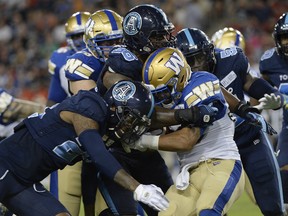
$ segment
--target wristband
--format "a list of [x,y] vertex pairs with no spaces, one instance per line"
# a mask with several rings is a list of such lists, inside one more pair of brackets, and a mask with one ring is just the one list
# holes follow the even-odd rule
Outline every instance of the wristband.
[[151,149],[158,150],[159,148],[159,140],[160,136],[150,135],[142,135],[141,140],[141,145],[144,147]]

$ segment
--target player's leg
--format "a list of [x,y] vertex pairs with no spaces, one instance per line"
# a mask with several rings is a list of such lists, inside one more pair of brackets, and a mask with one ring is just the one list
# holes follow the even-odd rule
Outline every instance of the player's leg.
[[[276,150],[277,154],[277,158],[280,168],[281,177],[282,183],[282,188],[283,192],[284,202],[287,206],[288,202],[288,144],[287,146],[288,140],[288,130],[286,126],[284,125],[278,137],[277,149]],[[286,212],[288,209],[288,208],[286,208]]]
[[15,195],[4,200],[5,205],[10,209],[13,209],[13,213],[17,215],[26,216],[49,216],[53,215],[62,216],[68,216],[70,215],[65,207],[49,192],[45,188],[42,184],[38,183],[30,187]]
[[[242,165],[240,161],[230,160],[226,160],[212,159],[214,160],[209,160],[200,164],[199,169],[194,175],[193,171],[190,177],[192,185],[194,183],[201,192],[200,196],[196,204],[197,215],[202,216],[220,216],[228,212],[228,211],[238,198],[240,197],[244,190],[245,179],[244,172]],[[200,178],[202,182],[199,181],[199,173],[201,173]]]
[[239,150],[244,168],[251,183],[253,190],[255,198],[260,209],[265,216],[272,216],[283,215],[284,206],[283,205],[283,199],[281,183],[279,167],[275,157],[274,152],[270,143],[265,134],[261,130],[257,137],[251,140],[249,145],[244,148],[239,147]]
[[78,216],[80,211],[81,199],[81,172],[82,162],[79,162],[72,166],[67,166],[62,170],[58,170],[58,193],[60,202],[66,207],[71,214],[73,216]]
[[[196,202],[198,198],[200,195],[200,191],[193,184],[189,184],[189,186],[184,190],[179,190],[174,186],[176,185],[172,185],[165,194],[165,195],[169,201],[169,206],[167,210],[159,212],[158,216],[164,216],[179,215],[183,216],[196,215]],[[200,179],[200,175],[196,178]]]
[[[147,152],[144,154],[138,151],[134,154],[133,159],[130,164],[132,164],[133,167],[130,169],[132,176],[142,183],[145,184],[154,184],[160,187],[164,193],[169,189],[172,184],[173,186],[173,181],[170,173],[168,168],[165,163],[165,162],[158,151],[155,151]],[[145,211],[149,216],[157,215],[157,212],[151,208],[146,205],[143,205],[141,202],[141,205]]]

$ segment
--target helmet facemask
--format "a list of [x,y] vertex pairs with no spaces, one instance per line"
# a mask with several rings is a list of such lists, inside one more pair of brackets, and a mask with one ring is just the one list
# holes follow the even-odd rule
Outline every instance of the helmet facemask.
[[68,46],[69,46],[76,52],[81,50],[85,48],[86,46],[83,40],[83,37],[85,25],[90,16],[90,13],[88,12],[76,12],[69,18],[65,24],[66,39]]
[[87,47],[91,53],[102,61],[105,61],[107,58],[111,49],[116,45],[122,44],[123,33],[122,28],[122,22],[123,18],[120,15],[113,11],[104,9],[105,10],[100,10],[93,13],[87,22],[85,26],[84,39],[84,43],[85,41]]
[[212,44],[209,46],[192,53],[190,53],[185,55],[188,63],[190,66],[192,71],[194,72],[201,71],[205,71],[212,72],[214,71],[215,63],[215,57],[213,49],[214,48]]
[[117,120],[116,121],[118,122],[115,127],[116,128],[109,128],[109,130],[112,130],[117,140],[121,141],[121,143],[124,143],[128,145],[133,143],[139,139],[141,135],[145,133],[148,130],[151,123],[151,120],[145,115],[141,117],[140,112],[137,110],[127,107],[117,106],[115,112]]

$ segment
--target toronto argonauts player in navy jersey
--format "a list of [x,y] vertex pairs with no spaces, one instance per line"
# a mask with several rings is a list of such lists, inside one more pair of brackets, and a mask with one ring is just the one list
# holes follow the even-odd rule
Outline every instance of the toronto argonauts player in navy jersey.
[[[269,101],[269,109],[279,109],[283,105],[284,97],[266,81],[262,79],[252,77],[249,73],[250,66],[246,56],[240,48],[234,47],[226,49],[222,51],[215,52],[213,44],[209,40],[206,34],[199,29],[191,28],[186,28],[177,33],[177,45],[184,54],[193,71],[206,70],[215,74],[220,81],[221,86],[240,99],[244,100],[244,91],[248,95],[258,100],[265,98]],[[251,124],[246,120],[238,116],[237,118],[234,138],[239,149],[243,165],[249,179],[258,205],[264,215],[283,215],[284,211],[283,198],[279,167],[269,140],[266,134],[267,124],[261,116],[257,115],[259,119],[263,123],[262,128]],[[234,112],[238,114],[237,109]]]
[[[27,215],[32,216],[41,215],[45,216],[58,215],[70,215],[64,206],[41,185],[40,181],[53,171],[63,168],[67,165],[72,165],[81,160],[88,157],[103,174],[134,194],[134,199],[147,204],[158,211],[167,209],[169,204],[161,189],[154,185],[142,185],[127,173],[107,150],[102,138],[108,127],[110,136],[114,134],[113,138],[123,139],[123,135],[127,138],[138,137],[148,129],[154,108],[153,97],[150,91],[140,82],[122,81],[115,84],[102,98],[94,89],[89,91],[81,91],[77,94],[50,108],[46,108],[45,112],[40,114],[36,113],[23,120],[15,129],[15,133],[0,143],[0,174],[1,178],[0,185],[0,202],[16,215]],[[127,123],[127,119],[132,120]]]
[[[284,13],[279,19],[274,27],[273,36],[275,43],[275,47],[266,51],[262,56],[259,65],[260,72],[263,78],[270,82],[274,86],[278,88],[281,93],[287,96],[288,94],[288,31],[287,27],[288,21],[288,14]],[[277,159],[280,167],[281,173],[284,201],[287,205],[288,203],[288,152],[288,130],[287,132],[288,124],[288,111],[286,106],[284,106],[283,111],[283,115],[282,128],[280,133],[278,137],[277,147],[276,151],[277,153]]]

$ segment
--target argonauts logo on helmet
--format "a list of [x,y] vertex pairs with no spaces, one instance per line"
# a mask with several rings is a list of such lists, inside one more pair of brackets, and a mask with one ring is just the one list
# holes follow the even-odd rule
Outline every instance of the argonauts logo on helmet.
[[132,12],[128,14],[127,14],[123,22],[123,28],[125,32],[129,35],[134,35],[138,33],[141,28],[142,24],[142,19],[140,15],[136,12]]
[[126,82],[121,82],[115,85],[112,91],[112,95],[115,100],[120,101],[126,101],[133,97],[136,91],[136,87],[133,83],[129,81],[124,81]]

